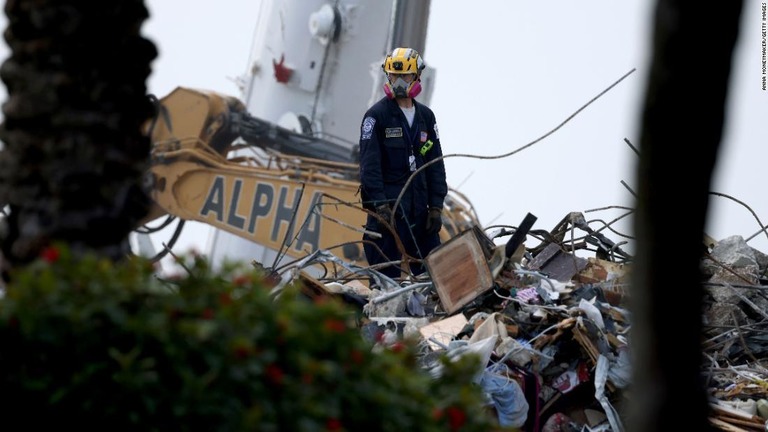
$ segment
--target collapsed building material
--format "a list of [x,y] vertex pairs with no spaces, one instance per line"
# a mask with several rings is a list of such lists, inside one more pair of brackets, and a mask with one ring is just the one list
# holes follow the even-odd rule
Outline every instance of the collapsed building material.
[[[521,431],[542,432],[557,423],[564,427],[616,432],[623,430],[622,421],[633,395],[626,391],[631,382],[630,339],[633,318],[625,306],[629,299],[628,280],[633,268],[631,260],[617,253],[612,256],[598,247],[594,256],[582,256],[589,250],[570,248],[558,241],[562,230],[544,235],[530,230],[528,234],[546,239],[539,247],[518,248],[512,258],[505,255],[507,243],[496,246],[475,226],[434,250],[426,260],[428,271],[425,277],[388,282],[360,297],[369,299],[364,309],[369,317],[360,330],[379,345],[392,343],[409,334],[423,339],[425,358],[482,340],[493,343],[487,363],[489,391],[502,381],[518,384],[526,401],[519,401],[520,391],[507,394],[515,405],[506,405],[500,393],[491,404],[494,413],[508,421],[526,419]],[[760,284],[768,266],[768,256],[746,247],[742,238],[731,238],[712,243],[702,262],[709,297],[704,316],[706,338],[701,346],[709,363],[701,366],[712,402],[728,406],[713,413],[708,421],[718,430],[752,430],[768,416],[768,336],[768,318],[768,288]],[[299,275],[308,296],[338,295],[350,289],[340,282],[319,286],[319,281]],[[764,415],[755,410],[746,412],[733,401],[750,401],[752,406],[763,406]],[[375,270],[346,266],[353,273],[364,273],[374,280],[380,280]],[[564,219],[574,227],[581,225],[575,212]],[[323,252],[315,259],[334,260]]]

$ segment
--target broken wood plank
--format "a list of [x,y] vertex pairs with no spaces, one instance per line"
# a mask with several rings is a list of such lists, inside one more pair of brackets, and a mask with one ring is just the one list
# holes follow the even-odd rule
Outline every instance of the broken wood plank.
[[429,345],[432,350],[438,350],[445,349],[449,344],[466,326],[468,321],[463,314],[455,314],[457,315],[433,322],[418,329],[423,339],[427,340]]
[[331,298],[334,294],[328,290],[325,285],[305,272],[301,271],[298,276],[298,282],[302,293],[310,299],[315,300],[322,298]]
[[709,421],[720,430],[726,432],[752,432],[748,429],[744,429],[731,424],[716,418],[709,418]]
[[741,410],[717,403],[710,403],[710,406],[714,412],[723,416],[731,417],[748,420],[754,422],[763,423],[764,425],[765,420],[758,416],[750,414]]

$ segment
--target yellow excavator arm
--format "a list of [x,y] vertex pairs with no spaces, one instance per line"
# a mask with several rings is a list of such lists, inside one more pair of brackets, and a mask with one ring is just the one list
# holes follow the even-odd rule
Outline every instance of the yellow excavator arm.
[[[356,153],[338,144],[298,133],[250,116],[238,99],[213,92],[179,87],[157,102],[157,114],[146,127],[152,142],[151,167],[144,182],[150,190],[155,205],[143,224],[165,215],[202,222],[299,259],[319,249],[325,249],[349,262],[365,264],[361,242],[366,216],[360,201]],[[478,224],[474,212],[460,194],[448,195],[441,234],[445,240],[465,229]]]

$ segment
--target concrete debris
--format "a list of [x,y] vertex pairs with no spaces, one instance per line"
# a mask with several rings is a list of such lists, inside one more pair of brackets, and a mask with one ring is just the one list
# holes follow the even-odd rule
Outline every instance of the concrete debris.
[[[460,355],[481,342],[489,348],[486,367],[475,379],[487,391],[489,410],[497,414],[500,424],[528,432],[559,431],[623,431],[622,414],[630,402],[632,318],[628,308],[632,255],[624,250],[627,241],[616,242],[589,227],[583,215],[571,212],[549,233],[530,229],[535,217],[527,215],[524,236],[514,236],[514,231],[500,230],[491,238],[476,228],[465,231],[439,247],[425,260],[429,273],[416,278],[407,277],[395,288],[391,281],[384,283],[375,270],[348,267],[350,274],[326,284],[327,289],[309,288],[310,295],[358,292],[367,303],[361,309],[360,327],[364,336],[382,346],[412,335],[424,342],[424,367],[430,367],[437,354]],[[768,420],[768,304],[767,255],[750,247],[739,235],[716,241],[706,236],[702,243],[705,252],[701,265],[706,290],[702,374],[708,386],[711,402],[710,423],[718,430],[766,430]],[[371,290],[354,278],[363,274],[371,284]],[[514,239],[506,244],[497,244],[501,237],[512,234]],[[524,247],[523,241],[533,239],[540,241],[535,247]]]

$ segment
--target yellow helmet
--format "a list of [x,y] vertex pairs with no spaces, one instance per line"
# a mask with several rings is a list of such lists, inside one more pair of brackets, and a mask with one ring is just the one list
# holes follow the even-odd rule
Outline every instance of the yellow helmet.
[[398,47],[394,49],[391,54],[387,56],[382,66],[385,73],[402,74],[415,74],[420,75],[425,66],[421,57],[417,51],[411,48]]

